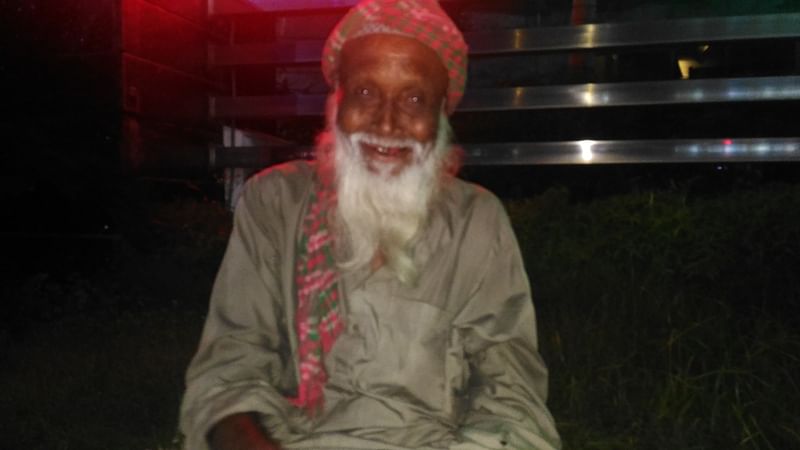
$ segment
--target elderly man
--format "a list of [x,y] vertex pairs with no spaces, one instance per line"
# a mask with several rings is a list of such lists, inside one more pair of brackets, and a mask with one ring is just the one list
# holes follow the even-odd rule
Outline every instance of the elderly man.
[[188,449],[558,449],[560,441],[545,403],[547,372],[537,350],[534,311],[519,249],[500,201],[485,190],[454,178],[456,158],[449,142],[448,114],[453,112],[464,90],[467,48],[458,29],[433,0],[365,0],[345,15],[324,46],[323,71],[332,88],[327,110],[328,128],[320,137],[316,162],[293,162],[264,171],[250,180],[236,209],[233,232],[215,285],[200,347],[189,368],[181,421]]

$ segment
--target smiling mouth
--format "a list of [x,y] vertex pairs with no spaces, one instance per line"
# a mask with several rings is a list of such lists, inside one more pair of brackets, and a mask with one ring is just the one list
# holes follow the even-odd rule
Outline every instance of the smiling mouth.
[[361,145],[362,149],[366,150],[370,154],[386,158],[397,158],[404,157],[410,153],[412,148],[406,147],[397,147],[377,145],[362,142]]

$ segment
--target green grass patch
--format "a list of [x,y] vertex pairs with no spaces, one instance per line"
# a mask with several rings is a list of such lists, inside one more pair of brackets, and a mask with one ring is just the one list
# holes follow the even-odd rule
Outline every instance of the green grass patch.
[[509,209],[524,252],[539,315],[541,347],[551,371],[551,406],[568,449],[777,449],[800,448],[800,388],[800,333],[798,329],[800,298],[797,275],[800,268],[800,189],[796,186],[774,186],[692,199],[680,189],[617,196],[585,204],[572,204],[565,190],[553,190],[532,200],[510,203]]

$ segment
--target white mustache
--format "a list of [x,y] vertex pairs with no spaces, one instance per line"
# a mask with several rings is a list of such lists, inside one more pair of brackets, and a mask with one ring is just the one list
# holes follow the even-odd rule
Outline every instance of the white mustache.
[[427,144],[411,138],[399,139],[383,137],[368,133],[362,132],[355,132],[349,135],[350,140],[354,147],[358,148],[358,144],[365,144],[377,147],[379,150],[389,148],[408,148],[412,150],[415,157],[419,161],[426,153],[426,149],[432,145],[432,143]]

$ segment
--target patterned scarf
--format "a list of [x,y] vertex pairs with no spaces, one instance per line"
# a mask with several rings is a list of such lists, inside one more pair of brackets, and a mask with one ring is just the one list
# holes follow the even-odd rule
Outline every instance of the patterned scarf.
[[299,343],[299,366],[300,376],[297,397],[289,399],[292,404],[307,411],[310,416],[321,411],[324,403],[323,390],[327,377],[323,364],[324,355],[328,353],[344,326],[339,314],[338,272],[335,263],[332,246],[333,237],[328,228],[327,217],[329,201],[325,190],[323,186],[317,191],[312,190],[307,213],[303,221],[301,238],[298,247],[296,271],[297,308],[295,322]]

